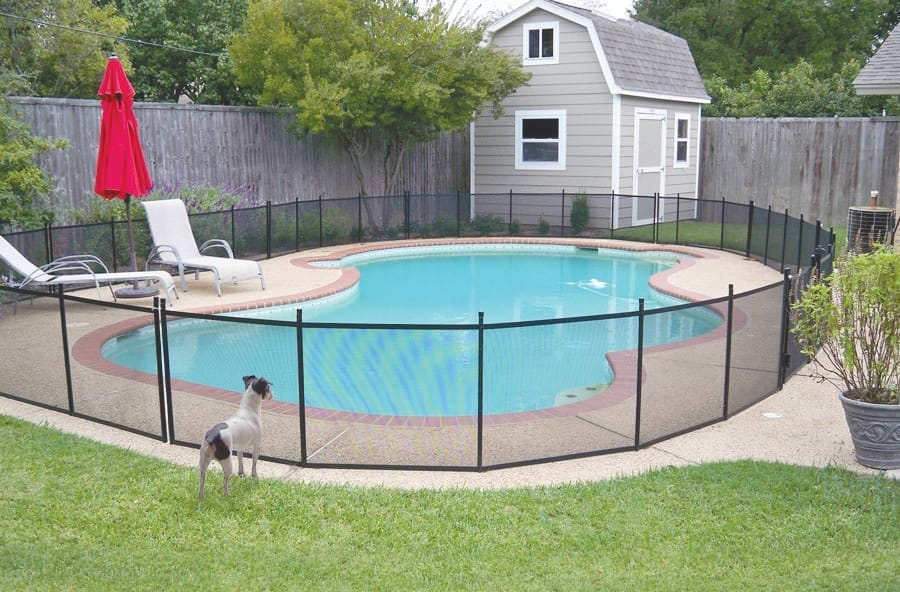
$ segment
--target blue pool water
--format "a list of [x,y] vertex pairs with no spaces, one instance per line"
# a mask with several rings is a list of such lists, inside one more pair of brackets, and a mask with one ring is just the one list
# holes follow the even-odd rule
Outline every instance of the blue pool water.
[[[613,379],[605,353],[637,348],[637,317],[544,324],[522,327],[492,327],[499,323],[570,318],[636,311],[641,297],[649,310],[682,303],[649,287],[650,276],[678,263],[672,253],[636,253],[614,250],[581,250],[569,247],[499,247],[471,246],[467,248],[423,248],[380,251],[345,259],[340,264],[359,268],[359,286],[340,295],[303,305],[303,347],[305,397],[308,406],[381,415],[452,416],[477,413],[478,311],[485,312],[484,353],[484,413],[497,414],[548,408],[579,400],[601,391]],[[297,305],[243,313],[218,320],[185,319],[169,322],[171,377],[237,391],[243,374],[263,375],[274,382],[277,399],[298,402],[297,336],[295,327],[233,322],[242,318],[294,322]],[[718,326],[722,319],[704,307],[691,308],[645,316],[645,347],[697,336]],[[153,330],[143,329],[108,341],[102,355],[117,364],[154,373]],[[335,327],[322,324],[426,324],[429,328]]]

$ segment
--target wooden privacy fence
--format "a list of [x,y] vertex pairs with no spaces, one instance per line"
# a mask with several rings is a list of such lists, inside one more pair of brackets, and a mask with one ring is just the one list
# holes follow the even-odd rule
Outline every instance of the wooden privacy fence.
[[[868,204],[870,191],[879,190],[879,205],[894,207],[898,199],[898,162],[900,158],[900,118],[800,118],[760,119],[704,118],[701,125],[700,183],[698,196],[773,207],[777,211],[788,210],[829,226],[846,226],[848,207]],[[284,112],[261,108],[139,103],[135,107],[151,175],[156,185],[210,185],[235,188],[275,204],[325,197],[354,197],[359,191],[348,156],[333,142],[319,137],[298,139],[285,130],[288,120]],[[68,138],[70,148],[41,157],[42,168],[57,179],[56,210],[61,213],[92,199],[100,115],[99,101],[64,99],[16,98],[15,102],[36,135]],[[449,194],[469,191],[469,134],[445,134],[435,141],[415,148],[404,158],[398,189],[416,194]],[[370,193],[380,193],[383,185],[379,151],[373,148],[366,166]]]
[[[238,188],[265,201],[275,203],[318,198],[356,196],[360,191],[349,158],[335,142],[319,137],[310,137],[299,140],[287,130],[289,115],[275,109],[153,103],[135,103],[143,148],[155,187],[201,185]],[[70,148],[43,156],[41,162],[43,169],[57,179],[58,196],[55,209],[60,213],[96,197],[93,193],[101,111],[99,101],[66,99],[16,98],[14,102],[35,135],[66,138]],[[453,193],[468,190],[468,134],[445,134],[435,141],[415,147],[404,158],[399,178],[400,189],[425,194]],[[384,185],[379,148],[374,146],[365,165],[369,193],[381,193]]]
[[900,118],[813,118],[745,119],[717,118],[702,120],[700,184],[699,195],[708,199],[724,199],[743,202],[753,200],[758,205],[770,205],[777,211],[788,209],[807,218],[820,220],[827,226],[844,227],[847,222],[848,210],[851,206],[868,205],[871,191],[879,191],[879,206],[895,207],[898,197],[898,170],[900,130]]

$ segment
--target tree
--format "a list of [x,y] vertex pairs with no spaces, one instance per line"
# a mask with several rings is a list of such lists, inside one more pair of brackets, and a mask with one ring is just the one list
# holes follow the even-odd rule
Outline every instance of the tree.
[[896,98],[879,97],[863,98],[856,97],[852,82],[866,58],[871,55],[900,19],[898,2],[890,0],[765,0],[736,0],[728,2],[717,0],[635,0],[634,17],[683,37],[688,41],[713,102],[704,108],[704,114],[711,116],[852,116],[896,113]]
[[[127,65],[127,50],[123,43],[111,38],[125,34],[127,24],[113,5],[99,6],[89,0],[0,0],[2,12],[13,15],[5,17],[4,27],[0,35],[0,70],[29,83],[20,92],[40,96],[84,98],[95,98],[110,50],[116,51]],[[102,32],[105,36],[89,34],[84,31]]]
[[467,28],[449,23],[439,2],[420,13],[410,0],[251,0],[244,26],[229,48],[240,81],[259,93],[260,104],[289,106],[296,116],[291,128],[297,135],[320,134],[334,138],[349,155],[362,195],[369,194],[362,160],[375,145],[383,148],[384,195],[394,194],[401,157],[412,143],[432,140],[441,133],[464,130],[477,112],[489,106],[497,117],[501,112],[501,101],[529,79],[512,56],[482,45],[483,26]]
[[849,61],[859,62],[872,54],[878,45],[898,22],[898,9],[894,0],[743,0],[635,0],[633,13],[636,19],[661,28],[686,39],[691,48],[701,74],[705,79],[715,74],[730,85],[741,84],[760,68],[771,76],[793,67],[802,58],[818,73],[836,74]]
[[256,102],[251,93],[237,85],[232,64],[225,50],[231,37],[240,27],[246,12],[247,0],[122,0],[123,14],[129,20],[128,36],[146,43],[132,45],[129,50],[133,66],[131,80],[135,88],[137,101],[174,102],[183,94],[196,103],[230,105],[247,105]]
[[[20,120],[11,101],[4,95],[0,95],[0,226],[25,228],[34,227],[52,218],[46,199],[52,193],[52,179],[36,164],[36,158],[40,155],[54,149],[66,147],[62,140],[47,139],[32,135],[29,126]],[[18,84],[7,75],[0,76],[4,88],[13,89],[19,88]]]

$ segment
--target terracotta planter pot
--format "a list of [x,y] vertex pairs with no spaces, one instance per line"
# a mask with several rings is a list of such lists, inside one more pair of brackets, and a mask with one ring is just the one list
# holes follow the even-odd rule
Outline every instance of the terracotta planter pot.
[[852,438],[858,462],[867,467],[887,470],[900,468],[900,405],[875,404],[862,402],[847,397],[841,392],[840,397]]

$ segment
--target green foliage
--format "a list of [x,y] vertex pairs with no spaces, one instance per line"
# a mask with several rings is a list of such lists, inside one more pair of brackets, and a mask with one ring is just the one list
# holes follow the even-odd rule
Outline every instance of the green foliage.
[[128,37],[172,47],[188,48],[202,53],[193,53],[147,45],[133,45],[130,49],[133,68],[129,70],[138,101],[176,102],[183,93],[195,103],[230,105],[250,105],[255,103],[255,98],[251,92],[238,86],[226,48],[231,37],[240,27],[246,12],[247,0],[124,0],[122,12],[129,22]]
[[[155,186],[149,194],[139,199],[142,201],[168,199],[180,199],[184,201],[189,214],[221,211],[232,207],[239,208],[260,206],[260,202],[251,187],[221,187],[209,185],[198,185],[164,184],[159,186]],[[99,197],[66,213],[67,217],[78,224],[88,224],[112,220],[123,221],[127,219],[124,201],[119,199],[107,200]],[[132,217],[135,219],[144,217],[143,209],[133,202]]]
[[56,149],[62,149],[67,146],[63,140],[38,137],[31,134],[29,126],[20,120],[14,107],[6,96],[0,95],[0,227],[34,228],[52,220],[53,216],[48,199],[53,191],[53,181],[37,164],[36,159],[41,155]]
[[383,154],[384,195],[395,194],[397,173],[404,152],[412,143],[433,140],[439,133],[463,130],[476,112],[490,106],[499,114],[500,102],[528,79],[519,62],[507,53],[481,46],[482,28],[467,29],[448,22],[438,2],[421,13],[408,0],[304,0],[290,3],[277,0],[251,0],[244,25],[229,47],[239,82],[259,93],[260,104],[289,106],[296,115],[291,129],[299,135],[319,134],[335,138],[350,156],[362,196],[378,189],[369,187],[360,160],[372,149]]
[[475,231],[483,235],[487,235],[500,233],[506,230],[506,224],[503,219],[498,216],[486,214],[482,214],[475,217],[470,224]]
[[301,239],[305,245],[318,244],[320,239],[326,243],[333,243],[350,237],[353,226],[350,217],[338,208],[332,208],[326,207],[322,213],[321,234],[320,238],[320,226],[318,213],[308,213],[301,216],[299,223],[299,230]]
[[846,256],[840,261],[836,271],[823,281],[810,286],[793,306],[795,317],[793,331],[801,344],[803,353],[811,358],[816,369],[822,377],[836,379],[851,396],[867,402],[900,404],[900,286],[900,251],[884,246],[871,253]]
[[538,228],[539,233],[543,235],[549,234],[550,230],[550,225],[548,221],[542,217],[541,217],[539,221]]
[[880,115],[884,108],[890,114],[900,114],[896,97],[856,97],[851,83],[862,65],[900,20],[900,9],[896,3],[883,0],[839,0],[828,2],[817,0],[794,0],[790,2],[721,2],[714,0],[687,2],[680,0],[636,0],[634,6],[635,18],[686,38],[714,103],[704,108],[704,116],[844,116]]
[[762,70],[755,71],[747,81],[733,88],[728,86],[724,79],[715,75],[706,81],[707,90],[714,101],[704,109],[704,115],[738,117],[818,117],[880,115],[884,112],[889,115],[900,114],[900,101],[895,97],[862,97],[855,94],[852,83],[859,71],[859,65],[853,62],[846,63],[840,72],[824,79],[816,73],[810,63],[801,59],[797,64],[773,77]]
[[575,234],[579,234],[588,226],[590,214],[589,205],[587,196],[583,194],[579,194],[574,198],[570,215],[570,224]]
[[94,99],[110,52],[115,51],[130,72],[128,49],[125,44],[107,37],[85,34],[83,30],[103,32],[107,36],[123,36],[127,30],[127,21],[118,14],[116,7],[108,3],[103,4],[88,0],[15,0],[12,9],[3,9],[19,16],[44,22],[50,25],[40,25],[30,20],[6,18],[0,33],[0,70],[21,76],[28,81],[29,87],[26,94],[40,96]]

